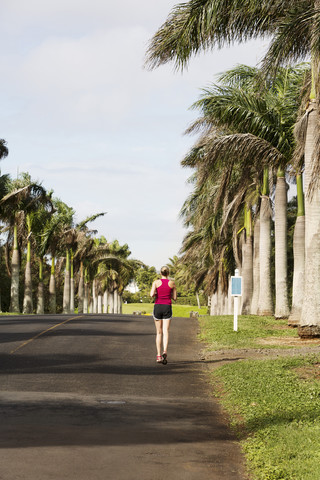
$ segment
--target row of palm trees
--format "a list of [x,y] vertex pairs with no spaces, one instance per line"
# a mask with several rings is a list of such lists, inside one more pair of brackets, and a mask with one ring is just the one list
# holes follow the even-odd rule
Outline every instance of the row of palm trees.
[[[0,214],[2,241],[1,250],[5,257],[6,265],[10,281],[10,311],[15,313],[36,314],[63,312],[63,313],[104,313],[120,313],[124,288],[129,284],[141,262],[128,258],[131,253],[127,244],[121,246],[118,241],[109,242],[103,237],[96,237],[97,231],[89,229],[88,224],[106,213],[99,213],[91,216],[79,223],[75,223],[75,211],[61,200],[53,197],[53,192],[45,190],[43,186],[33,181],[28,173],[23,173],[14,181],[7,175],[0,176]],[[62,305],[57,305],[57,281],[63,284],[63,294]],[[36,303],[34,296],[34,278],[32,274],[36,263],[38,271]],[[0,140],[0,154],[2,158],[8,154],[5,140]],[[45,292],[44,273],[49,269],[48,292]],[[21,282],[21,260],[25,263],[24,282]],[[63,281],[58,280],[63,276]],[[23,284],[23,296],[21,290]]]
[[[194,191],[183,207],[182,214],[191,231],[184,241],[185,263],[197,265],[198,277],[206,280],[214,291],[227,292],[227,275],[235,265],[240,267],[244,278],[245,292],[242,304],[243,311],[285,317],[289,315],[287,283],[286,238],[286,173],[294,172],[297,185],[298,209],[294,240],[295,252],[292,310],[292,322],[298,323],[300,336],[320,336],[320,233],[319,132],[320,0],[258,0],[243,1],[231,0],[190,0],[176,6],[151,40],[147,55],[147,62],[152,69],[173,60],[177,69],[186,67],[192,56],[203,50],[219,48],[259,37],[268,38],[270,43],[259,70],[241,66],[228,72],[219,79],[219,84],[205,91],[195,106],[201,113],[199,120],[191,127],[191,131],[200,130],[201,138],[182,163],[194,167]],[[271,287],[270,264],[270,229],[273,213],[275,224],[275,311]],[[305,208],[303,203],[302,174],[304,172]],[[297,61],[310,60],[309,65],[296,65]],[[271,208],[270,199],[274,201],[274,213]]]
[[[187,131],[201,130],[202,134],[199,141],[182,163],[196,168],[194,190],[185,203],[181,213],[185,223],[191,230],[184,240],[185,261],[198,258],[198,269],[194,278],[205,276],[207,290],[215,292],[211,309],[216,313],[225,313],[231,306],[227,304],[228,279],[236,267],[242,272],[244,285],[242,303],[242,313],[268,315],[274,312],[273,299],[275,295],[275,314],[277,318],[289,316],[287,269],[287,187],[285,173],[289,168],[292,175],[294,146],[293,127],[297,119],[300,99],[309,80],[310,69],[308,64],[280,70],[271,84],[262,85],[261,73],[258,69],[241,65],[223,74],[218,84],[205,90],[200,99],[193,107],[201,110],[201,116]],[[271,219],[274,218],[275,256],[275,293],[271,287]],[[301,186],[301,166],[298,162],[295,166],[298,179],[297,183]],[[303,195],[300,189],[299,200],[300,212],[303,218]],[[205,257],[201,251],[206,249],[209,255],[204,265]],[[300,305],[294,293],[293,305]],[[295,244],[295,252],[299,252],[299,246]],[[299,219],[297,230],[302,225]],[[303,254],[303,243],[299,254]],[[295,268],[300,264],[296,260]],[[299,241],[304,242],[303,235]]]

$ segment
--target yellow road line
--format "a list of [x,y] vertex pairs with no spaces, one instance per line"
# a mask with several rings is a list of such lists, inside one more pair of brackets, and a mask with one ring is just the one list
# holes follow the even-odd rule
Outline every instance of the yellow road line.
[[83,315],[81,316],[76,316],[68,319],[45,330],[41,332],[32,338],[26,341],[20,345],[15,349],[10,352],[10,354],[13,354],[17,352],[17,351],[25,346],[38,338],[48,332],[68,322],[72,320],[78,319],[83,317]]

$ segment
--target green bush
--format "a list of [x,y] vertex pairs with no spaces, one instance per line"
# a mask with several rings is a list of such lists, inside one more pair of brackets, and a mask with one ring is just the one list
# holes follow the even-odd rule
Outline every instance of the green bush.
[[[181,305],[189,305],[193,306],[197,305],[197,299],[195,295],[181,296],[178,295],[177,299],[176,304]],[[207,306],[207,300],[203,295],[199,295],[200,303],[200,304],[202,307]]]
[[127,303],[138,303],[140,300],[140,295],[138,291],[138,293],[134,293],[125,290],[122,297],[124,302]]

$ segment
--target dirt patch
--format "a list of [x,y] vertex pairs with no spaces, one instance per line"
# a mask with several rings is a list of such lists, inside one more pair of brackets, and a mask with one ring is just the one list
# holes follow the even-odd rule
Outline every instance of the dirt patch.
[[263,343],[261,342],[260,344],[262,348],[240,349],[223,349],[214,351],[204,350],[199,352],[200,360],[205,363],[208,369],[212,370],[219,367],[224,364],[239,361],[252,359],[253,360],[265,360],[274,359],[282,357],[288,357],[312,355],[320,355],[320,340],[316,339],[302,340],[298,338],[284,337],[283,339],[275,338],[270,338],[270,342],[274,340],[274,343],[264,343],[265,347],[270,346],[270,348],[263,348]]
[[288,325],[274,325],[270,328],[273,330],[287,330],[289,329]]
[[308,380],[320,380],[320,364],[318,363],[314,363],[316,364],[312,365],[301,367],[296,368],[295,371],[301,379]]
[[311,346],[316,345],[320,345],[320,340],[319,338],[313,339],[302,339],[299,337],[267,337],[269,338],[260,339],[256,341],[261,345],[270,345],[291,346],[297,346],[301,345],[301,346],[305,345],[305,346],[309,345]]

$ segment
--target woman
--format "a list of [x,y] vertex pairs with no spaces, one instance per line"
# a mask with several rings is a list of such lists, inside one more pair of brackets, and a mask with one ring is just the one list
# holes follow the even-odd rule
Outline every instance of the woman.
[[[153,314],[156,328],[157,363],[162,363],[167,357],[167,352],[169,336],[169,331],[172,314],[172,300],[176,300],[177,296],[176,286],[173,280],[168,279],[169,273],[169,269],[167,266],[163,266],[160,271],[161,275],[161,279],[156,280],[153,282],[150,295],[152,297],[156,296]],[[161,356],[161,347],[163,341],[163,353]]]

